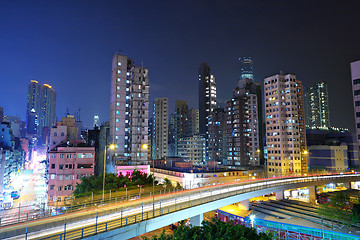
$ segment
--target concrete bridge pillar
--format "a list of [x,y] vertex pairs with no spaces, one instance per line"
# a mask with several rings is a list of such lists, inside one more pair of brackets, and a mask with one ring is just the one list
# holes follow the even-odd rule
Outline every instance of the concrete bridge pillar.
[[316,200],[317,200],[316,193],[316,186],[310,186],[308,187],[309,191],[309,203],[314,204],[315,204]]
[[351,189],[351,182],[347,182],[343,183],[343,186],[348,189]]
[[193,226],[201,226],[201,224],[203,220],[203,214],[198,214],[200,215],[197,215],[193,217],[190,218],[190,224]]
[[242,200],[244,201],[240,201],[238,204],[239,209],[244,210],[250,211],[249,210],[249,200]]
[[282,191],[278,191],[280,192],[276,192],[276,200],[283,200],[284,198],[284,192]]

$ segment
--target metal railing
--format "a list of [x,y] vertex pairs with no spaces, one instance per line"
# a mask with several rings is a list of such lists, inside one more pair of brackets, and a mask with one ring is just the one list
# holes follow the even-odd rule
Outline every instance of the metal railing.
[[[129,193],[125,193],[125,191],[111,193],[111,190],[104,199],[105,200],[99,199],[102,197],[89,197],[89,199],[79,204],[74,204],[71,200],[64,206],[57,206],[56,204],[53,206],[49,206],[45,203],[38,205],[20,205],[12,207],[14,214],[0,214],[0,227],[7,226],[15,224],[28,222],[36,220],[41,219],[47,218],[64,214],[76,212],[96,207],[99,207],[112,204],[131,201],[136,199],[140,199],[148,196],[152,197],[152,191],[143,192],[139,192],[138,189],[136,194],[132,193],[129,189]],[[159,195],[170,193],[178,192],[179,189],[174,188],[172,189],[165,189],[155,192]]]
[[255,227],[260,232],[265,232],[268,230],[274,233],[277,239],[310,239],[310,237],[313,239],[321,239],[328,240],[332,239],[341,240],[359,240],[360,236],[333,231],[322,229],[313,228],[307,227],[291,224],[261,219],[256,219],[252,222],[249,217],[245,217],[245,226],[250,227]]
[[[60,233],[54,234],[39,238],[37,239],[61,239],[59,240],[68,239],[78,239],[92,236],[100,233],[107,232],[112,230],[144,221],[177,211],[197,206],[233,196],[244,193],[275,187],[300,183],[334,180],[335,176],[320,176],[316,177],[306,177],[294,179],[295,180],[285,178],[281,179],[273,179],[269,181],[262,181],[254,183],[250,182],[246,184],[242,183],[213,187],[209,193],[208,189],[188,192],[183,194],[182,198],[189,196],[189,201],[179,202],[176,205],[176,198],[174,199],[175,203],[165,207],[161,207],[161,198],[160,201],[160,207],[156,209],[155,214],[150,210],[144,212],[142,207],[142,213],[137,213],[129,216],[117,218],[117,219],[99,223],[97,221],[97,216],[94,220],[95,224],[91,224],[87,226],[73,230],[66,230],[66,218],[64,224],[64,231]],[[209,194],[204,198],[191,199],[191,197],[201,192],[205,197],[204,192]],[[340,175],[336,178],[347,177],[360,177],[358,176]],[[215,191],[221,191],[217,194],[211,194]],[[284,180],[281,182],[272,182],[276,180]],[[170,195],[167,199],[171,199]],[[134,205],[130,208],[134,209]],[[155,203],[158,204],[159,200]],[[26,239],[27,237],[27,231],[26,234]]]

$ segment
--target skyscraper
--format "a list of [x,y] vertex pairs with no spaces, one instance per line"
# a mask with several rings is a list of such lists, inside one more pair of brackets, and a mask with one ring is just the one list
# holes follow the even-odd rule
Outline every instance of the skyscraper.
[[252,79],[242,79],[238,81],[238,85],[233,92],[233,98],[227,101],[226,120],[227,124],[227,143],[228,147],[227,154],[227,165],[234,166],[245,166],[249,165],[258,166],[263,162],[263,149],[262,112],[261,89],[261,85],[258,83],[254,83]]
[[302,85],[301,81],[297,80],[295,74],[290,74],[284,75],[281,73],[264,79],[266,133],[268,164],[268,172],[269,176],[275,176],[295,174],[302,174],[307,173],[307,166],[306,135],[305,127]]
[[353,93],[354,113],[355,121],[356,137],[359,147],[358,149],[360,150],[360,60],[353,62],[350,65],[351,69],[352,87]]
[[36,135],[37,133],[38,126],[39,124],[38,119],[40,112],[40,86],[36,80],[31,80],[29,84],[28,91],[27,105],[26,118],[26,123],[27,133],[31,135]]
[[240,74],[239,79],[245,79],[245,78],[254,80],[253,67],[253,60],[249,57],[241,57],[239,58],[240,64]]
[[124,55],[114,54],[112,62],[111,93],[110,110],[110,135],[111,143],[115,143],[114,160],[111,159],[113,166],[116,164],[129,164],[134,165],[147,163],[147,150],[144,146],[148,143],[148,120],[149,98],[149,86],[148,69],[135,66],[132,59]]
[[43,131],[43,127],[47,127],[49,131],[55,122],[56,102],[56,93],[53,88],[49,85],[45,84],[41,87],[40,108],[39,124],[38,131],[38,135],[41,136]]
[[310,127],[330,127],[329,109],[328,102],[328,97],[327,84],[323,81],[315,84],[305,89],[305,110],[306,124]]
[[206,63],[201,63],[199,70],[199,130],[200,134],[208,134],[208,125],[209,117],[211,113],[216,107],[216,88],[215,77],[211,74],[209,65]]
[[153,110],[154,115],[153,130],[154,128],[153,140],[154,138],[152,149],[153,154],[152,158],[155,159],[162,159],[168,156],[168,99],[166,98],[156,98],[154,104],[154,112]]

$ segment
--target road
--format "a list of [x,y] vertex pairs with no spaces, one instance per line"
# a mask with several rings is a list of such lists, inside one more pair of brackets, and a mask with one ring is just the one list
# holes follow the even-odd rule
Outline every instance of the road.
[[[156,198],[155,208],[157,212],[155,216],[159,214],[160,206],[161,206],[162,211],[166,211],[168,207],[179,209],[179,205],[183,205],[183,208],[191,206],[192,202],[197,201],[199,204],[200,201],[210,201],[226,196],[239,194],[244,191],[250,191],[251,188],[258,187],[265,187],[270,184],[273,186],[285,185],[287,183],[293,183],[295,180],[291,178],[282,178],[278,179],[272,179],[269,181],[263,181],[248,183],[229,184],[218,187],[208,187],[168,194],[161,196],[162,200],[158,195]],[[123,205],[123,209],[122,213],[117,212],[98,217],[97,222],[99,224],[111,221],[118,221],[117,226],[120,227],[120,220],[119,215],[122,215],[121,224],[125,225],[124,218],[136,215],[138,216],[138,220],[142,218],[152,217],[152,203],[150,198],[136,201],[109,206],[104,206],[103,208],[86,211],[89,216],[87,219],[72,223],[66,225],[66,230],[69,231],[93,225],[96,220],[93,216],[97,211],[104,210],[111,208],[118,208]],[[29,233],[28,239],[43,237],[52,234],[58,234],[64,232],[64,226],[60,226],[58,227],[49,228],[37,232]],[[329,176],[318,176],[314,177],[304,177],[295,181],[300,182],[324,179]],[[83,213],[74,213],[52,218],[53,221],[77,216]],[[37,226],[43,221],[50,221],[45,219],[41,220],[27,224],[30,225]],[[11,239],[25,239],[22,235]],[[338,178],[344,177],[341,175],[331,177]],[[144,203],[143,207],[140,205],[142,200]],[[141,215],[143,211],[145,214]],[[129,219],[129,225],[131,222]]]
[[20,197],[14,200],[12,209],[5,210],[1,210],[0,213],[1,225],[6,225],[24,221],[33,217],[34,214],[39,214],[41,209],[42,210],[47,206],[36,204],[35,203],[41,199],[45,195],[44,187],[38,187],[40,186],[44,186],[44,180],[38,175],[29,175],[29,181],[22,181],[23,188],[20,192]]

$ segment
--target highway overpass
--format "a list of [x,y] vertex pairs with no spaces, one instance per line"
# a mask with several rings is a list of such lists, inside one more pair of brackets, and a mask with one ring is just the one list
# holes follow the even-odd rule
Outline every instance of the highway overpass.
[[[0,239],[8,238],[19,239],[78,239],[82,238],[91,239],[128,239],[188,218],[193,225],[199,225],[202,220],[202,214],[230,204],[245,201],[251,198],[267,194],[275,191],[280,198],[284,190],[303,187],[311,187],[331,183],[346,183],[360,181],[360,174],[344,174],[342,175],[334,175],[312,176],[280,178],[260,180],[255,181],[213,186],[167,194],[155,197],[155,212],[153,215],[153,210],[152,199],[143,199],[131,202],[109,206],[105,206],[82,212],[68,214],[40,220],[23,224],[19,224],[0,228]],[[315,198],[315,191],[310,191],[310,198]]]

